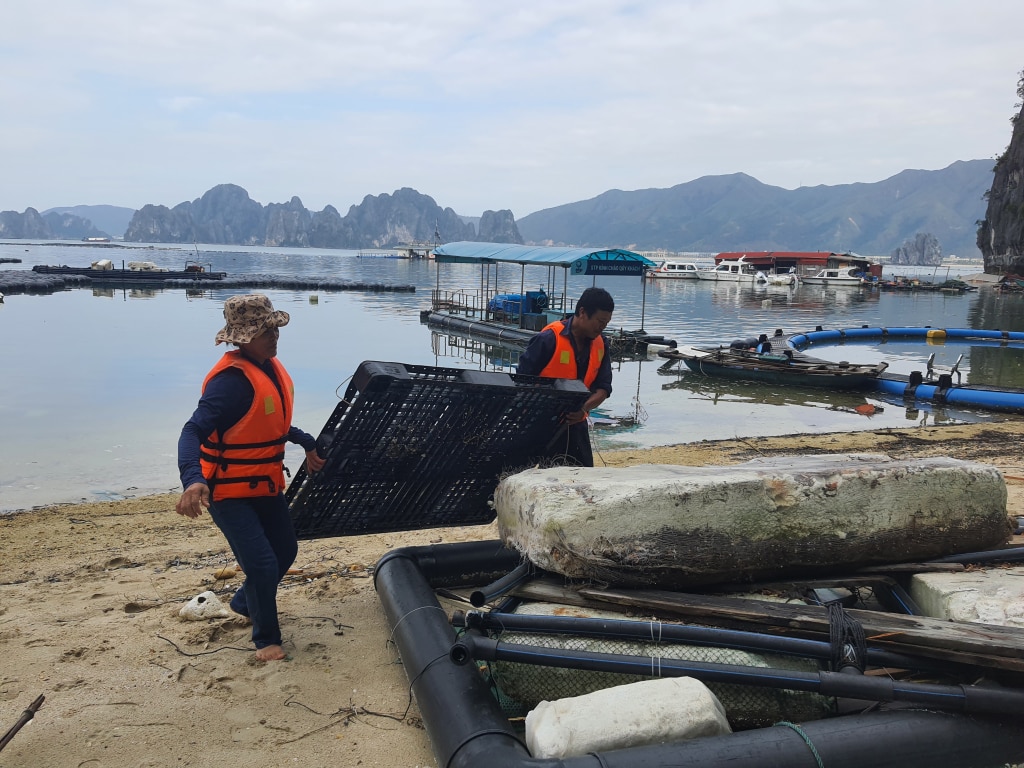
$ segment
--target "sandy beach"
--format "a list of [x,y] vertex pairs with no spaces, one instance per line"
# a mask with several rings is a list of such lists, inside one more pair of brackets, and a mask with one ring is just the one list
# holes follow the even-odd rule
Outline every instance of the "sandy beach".
[[[255,662],[247,625],[236,617],[187,622],[177,616],[182,605],[208,589],[225,598],[239,583],[240,575],[217,579],[235,566],[229,549],[207,514],[193,522],[174,514],[175,494],[111,502],[53,507],[0,517],[0,656],[0,734],[10,728],[39,694],[46,698],[32,722],[17,733],[0,755],[2,768],[163,768],[171,766],[433,766],[434,759],[372,583],[372,566],[387,550],[408,545],[495,538],[495,525],[300,542],[295,574],[286,577],[279,599],[287,662]],[[1008,514],[1024,514],[1024,459],[1020,452],[1024,422],[1012,422],[709,442],[600,454],[596,462],[616,466],[641,463],[732,464],[763,456],[797,453],[878,452],[897,458],[941,455],[990,463],[1002,470],[1009,490]]]

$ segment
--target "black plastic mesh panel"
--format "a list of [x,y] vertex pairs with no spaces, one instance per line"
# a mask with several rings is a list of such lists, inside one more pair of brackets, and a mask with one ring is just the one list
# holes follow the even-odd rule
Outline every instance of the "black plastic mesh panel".
[[489,523],[495,515],[487,504],[502,473],[532,465],[559,430],[562,414],[580,408],[590,393],[581,382],[502,373],[378,362],[362,362],[345,394],[321,432],[317,443],[327,463],[322,471],[311,476],[303,463],[285,494],[299,539]]

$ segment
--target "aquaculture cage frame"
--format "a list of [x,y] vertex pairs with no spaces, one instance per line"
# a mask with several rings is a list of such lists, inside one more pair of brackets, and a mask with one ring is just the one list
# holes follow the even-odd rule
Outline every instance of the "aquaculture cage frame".
[[555,759],[532,758],[475,664],[455,664],[450,654],[459,639],[435,593],[436,588],[470,587],[493,581],[521,566],[521,556],[498,541],[480,541],[404,548],[387,552],[374,569],[374,582],[431,743],[437,764],[443,768],[672,768],[687,766],[706,768],[840,768],[904,768],[908,765],[927,765],[931,768],[979,768],[1017,762],[1024,753],[1024,732],[1010,720],[972,718],[958,713],[942,713],[909,708],[841,716],[800,724],[789,723],[732,734]]

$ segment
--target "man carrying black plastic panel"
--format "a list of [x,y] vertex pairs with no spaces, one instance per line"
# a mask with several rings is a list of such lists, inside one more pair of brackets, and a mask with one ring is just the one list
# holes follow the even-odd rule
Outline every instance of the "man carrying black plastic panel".
[[612,319],[614,300],[604,288],[591,287],[585,290],[578,301],[574,316],[550,323],[532,339],[520,357],[517,372],[521,374],[580,380],[590,389],[590,395],[580,410],[565,414],[565,426],[545,449],[543,455],[551,457],[563,457],[580,466],[593,466],[593,454],[590,442],[588,420],[590,412],[610,396],[612,389],[612,375],[608,343],[602,333]]

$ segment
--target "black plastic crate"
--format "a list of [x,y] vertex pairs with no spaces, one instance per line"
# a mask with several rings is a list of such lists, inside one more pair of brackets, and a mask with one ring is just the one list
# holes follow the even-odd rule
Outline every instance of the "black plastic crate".
[[503,373],[366,361],[359,366],[345,394],[318,437],[318,446],[327,463],[321,472],[309,476],[304,463],[285,493],[299,539],[489,523],[495,516],[488,504],[501,474],[532,466],[561,427],[562,414],[579,409],[590,394],[582,382]]

